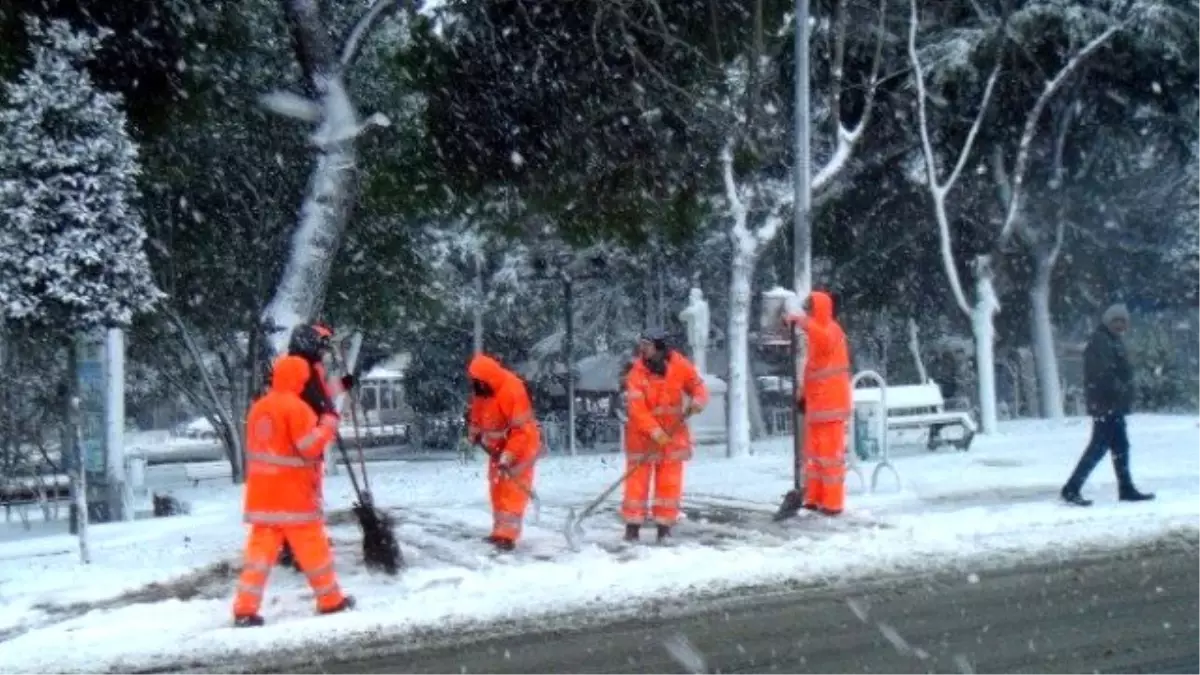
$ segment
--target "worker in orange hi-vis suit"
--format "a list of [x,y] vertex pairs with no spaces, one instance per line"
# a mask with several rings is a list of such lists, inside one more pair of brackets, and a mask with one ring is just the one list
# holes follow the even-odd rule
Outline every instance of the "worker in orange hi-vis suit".
[[489,455],[488,477],[493,515],[493,529],[485,540],[501,551],[512,551],[521,535],[523,520],[534,478],[534,464],[540,448],[540,433],[524,383],[516,374],[506,369],[495,359],[483,354],[476,354],[469,363],[468,372],[472,389],[470,408],[468,413],[469,441],[479,443]]
[[796,402],[803,410],[805,422],[804,463],[805,469],[804,508],[819,511],[827,515],[837,515],[844,510],[844,483],[847,469],[845,451],[846,421],[851,414],[852,400],[850,366],[846,336],[841,327],[834,319],[834,304],[830,294],[814,290],[808,298],[801,313],[787,316],[787,324],[798,324],[807,336],[808,349],[800,400]]
[[334,571],[332,551],[324,527],[321,490],[318,471],[323,452],[334,435],[338,420],[336,413],[325,413],[319,418],[300,396],[310,373],[310,366],[300,356],[283,356],[274,363],[270,390],[250,407],[246,423],[246,476],[244,519],[251,526],[233,608],[236,626],[259,626],[264,623],[259,613],[268,576],[285,541],[289,544],[316,597],[317,610],[325,615],[354,607],[354,599],[342,593]]
[[[668,347],[664,336],[657,333],[643,337],[639,342],[638,355],[625,379],[627,415],[626,430],[626,456],[628,466],[632,471],[626,479],[621,513],[626,525],[625,539],[632,542],[639,538],[641,525],[651,516],[657,525],[657,538],[659,542],[668,537],[680,514],[683,483],[684,463],[692,457],[692,442],[686,419],[704,408],[708,401],[708,390],[696,369],[685,357]],[[654,496],[652,508],[648,509],[652,481]]]

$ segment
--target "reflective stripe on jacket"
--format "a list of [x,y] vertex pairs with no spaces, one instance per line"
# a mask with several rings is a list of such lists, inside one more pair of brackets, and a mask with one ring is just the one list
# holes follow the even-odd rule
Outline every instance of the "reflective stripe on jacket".
[[[666,371],[663,376],[654,375],[639,359],[635,361],[625,380],[625,397],[627,409],[626,434],[626,451],[631,459],[642,459],[653,454],[665,459],[690,459],[692,454],[692,440],[684,415],[685,407],[689,400],[703,406],[708,403],[708,392],[703,380],[690,361],[677,352],[671,351],[668,357]],[[671,438],[664,448],[653,440],[654,433],[659,430]]]
[[323,452],[336,433],[337,419],[333,414],[318,417],[300,395],[310,372],[309,367],[299,356],[285,356],[275,363],[270,391],[252,405],[246,419],[246,478],[244,516],[246,522],[261,524],[282,524],[318,521],[323,518],[320,469]]

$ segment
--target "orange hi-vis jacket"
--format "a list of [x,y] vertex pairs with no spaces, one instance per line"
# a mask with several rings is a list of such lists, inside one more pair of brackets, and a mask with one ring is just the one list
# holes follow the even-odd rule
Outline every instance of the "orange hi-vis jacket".
[[310,366],[299,356],[283,356],[274,363],[270,390],[250,407],[246,423],[246,482],[244,508],[244,522],[265,525],[285,525],[323,521],[320,481],[320,461],[337,428],[337,416],[331,413],[319,418],[299,396],[310,374]]
[[807,335],[808,349],[802,393],[805,404],[805,423],[817,423],[831,421],[844,421],[849,418],[852,407],[851,377],[847,341],[843,330],[833,318],[833,300],[826,292],[814,291],[810,294],[811,302],[811,316],[793,315],[787,318],[788,323],[797,323]]
[[540,433],[524,383],[517,375],[507,370],[497,360],[482,354],[476,354],[468,365],[468,376],[481,381],[492,387],[493,395],[489,397],[472,396],[468,416],[470,437],[478,436],[483,446],[494,459],[504,452],[511,453],[517,466],[533,461],[540,449]]
[[[701,407],[707,404],[709,395],[703,380],[689,360],[673,350],[669,353],[665,376],[655,376],[639,359],[635,360],[626,378],[626,402],[628,415],[626,425],[626,451],[629,458],[639,460],[651,455],[660,455],[660,459],[688,460],[692,455],[691,435],[685,420],[685,395]],[[662,446],[653,438],[659,433],[665,433],[670,439]]]

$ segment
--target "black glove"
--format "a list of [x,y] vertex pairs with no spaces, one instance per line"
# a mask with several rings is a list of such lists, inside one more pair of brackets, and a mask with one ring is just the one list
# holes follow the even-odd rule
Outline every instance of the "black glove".
[[806,403],[804,398],[802,396],[797,402],[796,406],[799,413],[804,414],[806,411]]
[[357,380],[353,374],[347,374],[342,376],[341,380],[341,384],[344,391],[350,391],[355,384]]

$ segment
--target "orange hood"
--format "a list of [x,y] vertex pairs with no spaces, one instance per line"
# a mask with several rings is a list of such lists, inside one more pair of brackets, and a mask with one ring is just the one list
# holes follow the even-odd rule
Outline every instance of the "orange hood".
[[493,358],[483,354],[477,354],[471,360],[468,367],[468,376],[473,379],[479,380],[485,383],[494,391],[499,391],[507,378],[508,373],[498,361]]
[[809,296],[811,304],[811,310],[810,315],[815,322],[822,323],[827,323],[833,321],[833,314],[834,304],[831,296],[827,293],[823,291],[812,291]]
[[298,394],[302,392],[310,374],[310,368],[307,362],[301,357],[293,355],[287,355],[277,359],[273,365],[271,387],[273,391]]

